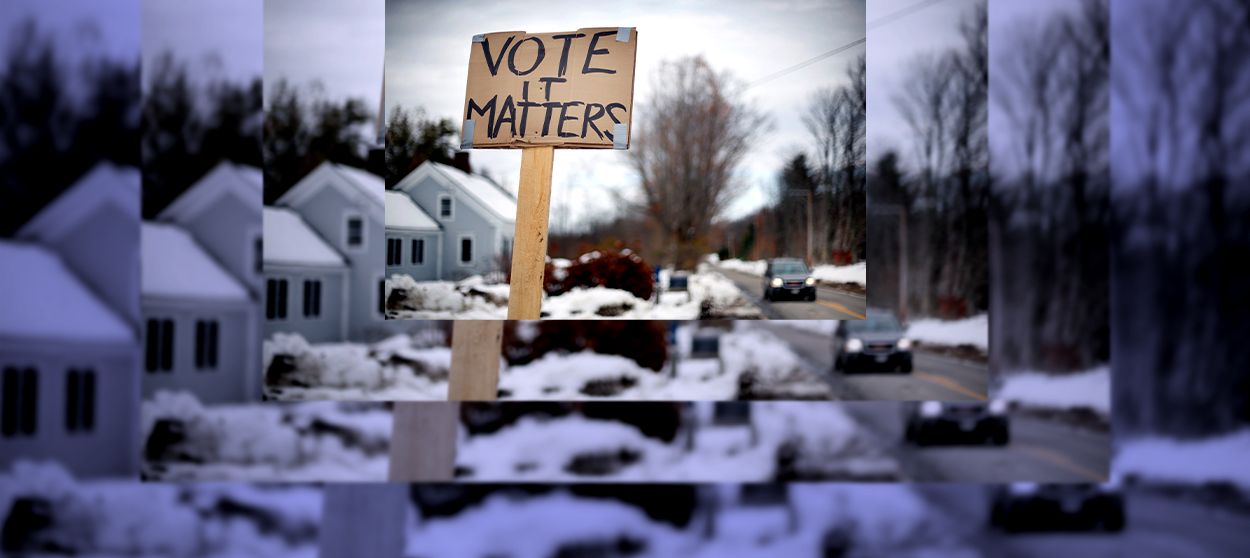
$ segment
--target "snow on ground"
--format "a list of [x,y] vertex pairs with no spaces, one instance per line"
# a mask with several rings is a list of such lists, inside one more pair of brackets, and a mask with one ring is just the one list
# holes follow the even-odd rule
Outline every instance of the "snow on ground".
[[386,478],[391,419],[390,411],[376,404],[327,402],[288,404],[249,404],[204,406],[190,393],[161,391],[142,404],[141,423],[142,439],[147,445],[159,420],[172,420],[181,423],[185,439],[170,445],[167,458],[145,462],[144,471],[147,476],[167,480],[241,480],[380,481]]
[[1085,371],[1068,374],[1052,374],[1033,372],[1011,372],[1003,374],[997,397],[1027,408],[1058,410],[1071,410],[1084,409],[1091,410],[1104,417],[1110,417],[1111,377],[1109,367],[1104,366]]
[[[644,368],[628,358],[585,351],[577,353],[552,352],[528,364],[509,367],[501,363],[500,386],[502,399],[535,400],[730,400],[739,396],[740,376],[751,374],[755,393],[765,393],[773,397],[793,399],[832,399],[829,385],[811,373],[789,346],[767,330],[738,323],[731,331],[711,329],[707,333],[720,336],[720,358],[687,358],[695,325],[679,327],[676,374],[671,361],[660,372]],[[263,363],[267,370],[275,355],[290,355],[294,370],[285,376],[282,385],[266,385],[266,396],[281,400],[446,400],[451,350],[442,346],[427,346],[433,340],[425,335],[397,335],[374,344],[333,343],[312,345],[296,334],[278,334],[263,343]]]
[[915,320],[909,324],[907,334],[910,338],[923,344],[954,346],[960,346],[965,345],[977,348],[984,352],[988,350],[988,315],[983,313],[965,319],[948,321],[927,318]]
[[480,556],[507,555],[516,558],[537,558],[567,554],[570,548],[613,550],[621,540],[637,545],[637,556],[679,556],[700,557],[745,556],[821,556],[829,533],[844,533],[854,556],[977,556],[975,552],[946,543],[930,518],[936,516],[909,487],[893,485],[810,484],[788,488],[789,502],[750,505],[736,500],[739,487],[730,485],[702,486],[701,491],[719,493],[722,503],[715,511],[696,509],[691,523],[682,529],[649,518],[642,510],[613,499],[580,497],[563,491],[528,497],[498,494],[452,517],[437,517],[415,523],[407,535],[407,555],[419,557],[453,555]]
[[[759,310],[745,298],[733,282],[702,264],[699,271],[690,275],[686,292],[662,291],[653,300],[643,300],[624,290],[603,287],[577,288],[556,296],[543,296],[542,317],[546,319],[658,319],[689,320],[713,317],[738,318],[761,318]],[[415,281],[410,276],[396,274],[386,280],[387,298],[389,302],[392,290],[401,289],[406,293],[403,299],[388,306],[387,315],[393,319],[506,319],[509,285],[502,283],[488,284],[478,277],[457,281]],[[561,273],[563,268],[557,266],[555,273]]]
[[[668,443],[643,436],[637,428],[621,422],[572,415],[558,418],[526,417],[496,432],[467,437],[458,446],[457,467],[466,472],[462,480],[480,482],[768,482],[777,478],[777,455],[784,444],[798,451],[798,467],[805,478],[876,479],[897,477],[897,462],[881,453],[853,419],[835,404],[788,402],[759,402],[752,406],[752,426],[720,426],[709,424],[679,433],[674,441]],[[696,403],[704,409],[693,414],[707,416],[710,403]]]
[[745,261],[737,259],[730,259],[728,260],[721,260],[717,265],[732,270],[758,276],[763,276],[767,268],[767,262],[763,260]]
[[[57,462],[17,461],[10,471],[0,472],[0,510],[9,511],[15,498],[37,498],[47,501],[53,520],[50,527],[26,534],[36,541],[61,545],[74,553],[95,556],[289,556],[314,557],[317,553],[315,535],[320,522],[321,494],[318,488],[302,486],[272,486],[196,484],[147,484],[128,479],[78,481]],[[257,515],[229,512],[238,505],[256,511]]]
[[374,400],[447,399],[447,379],[450,366],[450,349],[442,346],[427,346],[431,340],[421,332],[411,335],[399,334],[373,344],[343,343],[310,344],[297,334],[277,333],[263,343],[263,367],[268,370],[274,355],[287,355],[293,357],[294,370],[284,378],[281,385],[265,385],[266,393],[269,398],[284,400],[322,400],[329,399]]
[[832,335],[838,324],[839,320],[774,320],[772,323],[795,329],[799,329],[821,334],[827,334]]
[[1250,428],[1228,434],[1193,440],[1180,440],[1158,437],[1149,437],[1125,440],[1120,443],[1111,468],[1114,476],[1121,478],[1132,475],[1151,481],[1196,484],[1215,482],[1226,482],[1239,486],[1245,494],[1250,494],[1250,442]]
[[866,286],[866,261],[846,266],[826,265],[818,265],[813,268],[812,275],[817,281],[828,283],[855,283],[861,286]]

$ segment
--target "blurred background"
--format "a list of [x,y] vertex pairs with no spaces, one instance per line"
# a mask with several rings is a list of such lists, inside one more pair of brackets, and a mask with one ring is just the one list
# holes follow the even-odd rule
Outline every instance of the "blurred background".
[[[890,401],[496,403],[463,407],[457,475],[466,483],[416,486],[325,482],[385,479],[391,405],[356,401],[262,402],[274,354],[259,345],[269,264],[253,230],[270,179],[257,180],[269,88],[257,3],[224,4],[208,13],[158,2],[5,2],[0,73],[0,255],[0,364],[3,368],[0,492],[4,552],[115,555],[409,555],[619,556],[672,554],[877,556],[1244,555],[1247,549],[1250,364],[1235,342],[1250,330],[1244,259],[1250,247],[1249,153],[1250,15],[1243,3],[1215,0],[1190,3],[1073,1],[1039,5],[929,1],[867,4],[866,86],[869,122],[866,133],[869,251],[878,250],[868,304],[902,318],[901,328],[934,354],[911,373],[834,374],[836,323],[755,331],[683,325],[689,343],[671,351],[665,322],[635,322],[666,345],[663,353],[605,343],[617,333],[529,332],[516,323],[503,357],[518,363],[552,354],[616,356],[635,369],[665,371],[673,355],[711,373],[753,362],[732,352],[748,346],[793,353],[796,381],[748,386],[760,400],[780,384],[787,399],[895,399]],[[388,332],[359,337],[357,351],[397,362],[446,343],[442,324],[403,330],[403,351],[384,345]],[[629,393],[649,377],[622,372],[615,382],[593,377],[555,386],[565,393]],[[249,208],[218,249],[217,230],[195,224],[220,208]],[[934,366],[942,358],[981,363],[984,390]],[[942,419],[960,426],[973,415],[972,437],[928,436]],[[196,39],[212,20],[237,33],[201,44]],[[380,364],[375,376],[343,376],[342,386],[386,384]],[[427,352],[404,366],[437,376],[437,359]],[[293,399],[309,398],[297,375],[278,387]],[[717,357],[695,341],[701,328],[715,330]],[[713,398],[741,397],[741,372]],[[979,316],[989,324],[978,334],[955,324]],[[810,68],[839,76],[836,58]],[[544,384],[511,384],[518,394]]]

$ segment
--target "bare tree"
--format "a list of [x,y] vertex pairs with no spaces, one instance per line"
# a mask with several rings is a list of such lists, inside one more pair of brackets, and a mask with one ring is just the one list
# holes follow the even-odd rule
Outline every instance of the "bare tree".
[[811,202],[820,207],[817,221],[821,234],[817,245],[821,260],[832,254],[835,262],[844,264],[863,257],[865,234],[865,171],[866,58],[862,55],[846,67],[846,85],[820,91],[814,96],[804,120],[815,143],[816,162],[818,185]]
[[690,268],[707,249],[707,236],[713,219],[721,214],[735,193],[734,171],[749,151],[752,141],[765,127],[766,119],[741,98],[741,89],[730,75],[714,71],[701,56],[662,63],[653,82],[658,84],[637,114],[630,157],[641,178],[644,210],[662,230],[671,243],[669,258],[680,268]]

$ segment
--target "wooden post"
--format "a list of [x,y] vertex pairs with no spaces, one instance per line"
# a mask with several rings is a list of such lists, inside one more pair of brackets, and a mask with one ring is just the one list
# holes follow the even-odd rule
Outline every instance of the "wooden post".
[[453,325],[450,381],[448,398],[453,401],[486,400],[495,400],[497,397],[500,360],[500,348],[502,344],[503,322],[496,320],[456,320]]
[[430,401],[422,402],[408,401],[395,404],[393,416],[393,430],[390,448],[388,479],[393,482],[416,482],[449,481],[453,479],[459,419],[459,404],[454,402]]
[[508,316],[509,320],[532,320],[540,317],[545,265],[547,253],[549,211],[554,148],[549,146],[523,148],[512,259]]
[[321,558],[352,558],[360,556],[373,556],[387,558],[398,558],[403,555],[405,538],[404,534],[408,486],[399,484],[373,484],[351,483],[347,484],[326,484],[323,493],[322,523],[318,537]]

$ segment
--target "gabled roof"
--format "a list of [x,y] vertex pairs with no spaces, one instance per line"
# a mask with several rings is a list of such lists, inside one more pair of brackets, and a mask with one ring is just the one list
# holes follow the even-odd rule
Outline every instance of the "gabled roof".
[[158,218],[163,221],[186,222],[206,209],[223,196],[233,195],[248,204],[254,204],[257,208],[262,204],[263,194],[263,174],[259,168],[222,161],[184,192],[159,214]]
[[426,161],[400,183],[398,188],[407,191],[414,187],[420,179],[427,174],[444,183],[462,190],[490,216],[503,223],[510,224],[514,223],[517,209],[515,198],[500,187],[482,176],[468,174],[454,167],[430,161]]
[[94,295],[54,253],[36,245],[0,240],[0,261],[4,262],[4,271],[0,276],[0,339],[64,340],[132,344],[134,335],[125,321]]
[[435,220],[414,203],[410,196],[403,192],[391,190],[385,192],[386,215],[385,226],[389,229],[400,229],[416,231],[437,231],[441,228]]
[[278,264],[339,267],[345,266],[345,262],[341,255],[327,243],[295,212],[285,208],[265,206],[263,213],[263,260],[265,264]]
[[146,297],[216,300],[248,300],[248,295],[245,289],[227,272],[184,230],[174,225],[150,222],[143,222],[141,230],[141,294]]
[[381,177],[363,170],[326,161],[299,181],[277,200],[278,205],[296,206],[311,198],[324,187],[338,188],[345,196],[362,204],[375,206],[380,211],[384,206],[384,181]]
[[20,229],[16,236],[22,239],[41,239],[47,241],[56,240],[73,231],[76,224],[104,204],[111,205],[138,221],[140,213],[140,199],[141,177],[138,168],[118,166],[107,161],[98,164],[46,206]]

